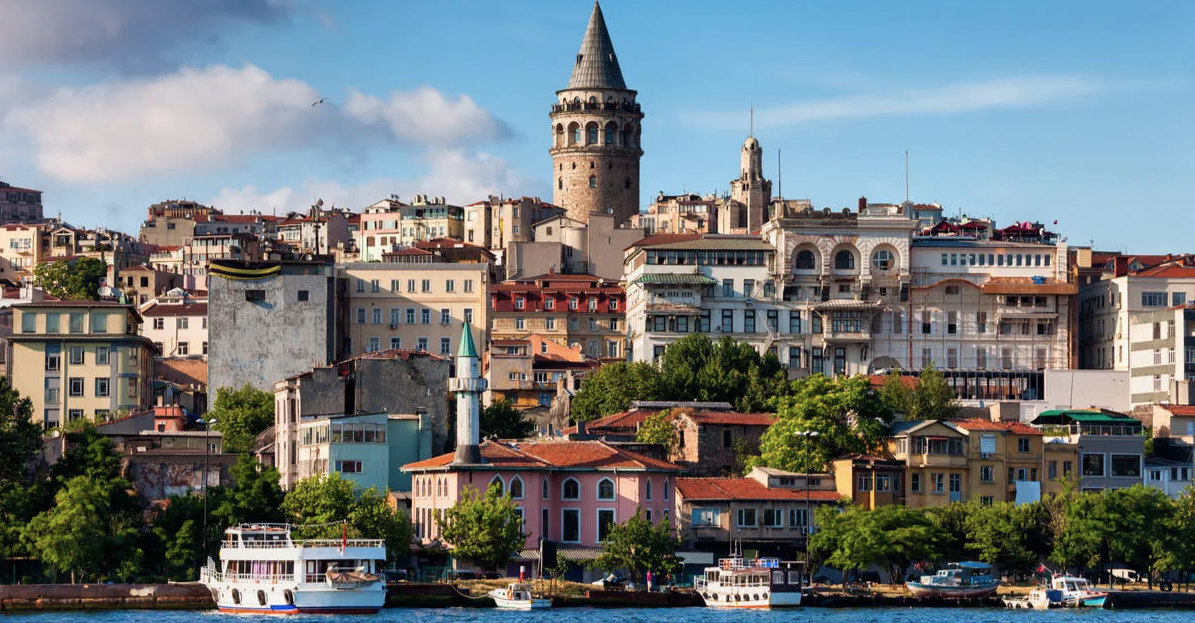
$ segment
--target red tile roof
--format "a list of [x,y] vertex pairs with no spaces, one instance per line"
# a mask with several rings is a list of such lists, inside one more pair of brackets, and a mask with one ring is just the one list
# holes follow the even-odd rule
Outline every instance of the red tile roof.
[[[883,385],[888,375],[879,375],[873,374],[868,376],[870,384],[873,389],[880,389]],[[919,380],[916,376],[901,375],[900,378],[904,386],[909,389],[916,389]]]
[[1041,435],[1042,433],[1036,429],[1026,424],[1016,421],[1003,421],[999,422],[982,419],[965,419],[963,420],[954,420],[950,422],[958,427],[968,431],[1003,431],[1020,435]]
[[[489,469],[533,468],[538,469],[646,470],[681,472],[682,468],[674,464],[611,446],[603,441],[560,441],[511,443],[486,440],[480,446],[481,454]],[[403,469],[414,470],[450,467],[454,456],[451,452],[422,461],[404,465]]]
[[204,303],[174,304],[155,304],[141,312],[144,317],[167,317],[190,316],[206,316],[208,313],[208,305],[205,301]]
[[776,422],[775,414],[765,413],[745,413],[717,411],[696,411],[685,415],[698,424],[703,425],[731,425],[754,426],[770,426]]
[[1175,416],[1186,417],[1190,417],[1195,416],[1195,406],[1183,405],[1157,405]]
[[1190,278],[1195,277],[1195,267],[1171,264],[1166,265],[1150,267],[1133,274],[1137,277],[1158,278]]
[[831,490],[809,490],[773,487],[769,488],[755,479],[742,477],[743,478],[678,478],[675,483],[678,495],[688,500],[760,501],[807,500],[818,502],[829,502],[838,501],[842,496],[839,492]]

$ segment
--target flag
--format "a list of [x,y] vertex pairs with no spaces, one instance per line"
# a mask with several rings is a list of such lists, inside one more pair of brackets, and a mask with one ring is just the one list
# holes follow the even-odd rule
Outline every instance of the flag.
[[341,552],[342,555],[347,547],[347,522],[342,522],[342,541]]
[[1037,570],[1037,573],[1045,573],[1047,570],[1044,564],[1040,564]]

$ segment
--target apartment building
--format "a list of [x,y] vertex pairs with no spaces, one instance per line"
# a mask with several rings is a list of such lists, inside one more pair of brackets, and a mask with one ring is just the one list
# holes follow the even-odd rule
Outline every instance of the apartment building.
[[159,295],[164,294],[168,291],[183,286],[183,276],[168,271],[142,264],[125,268],[115,271],[117,275],[111,282],[115,288],[139,305],[143,305]]
[[719,233],[717,220],[718,208],[718,199],[712,195],[703,196],[695,193],[685,193],[678,195],[665,195],[661,190],[645,211],[631,216],[631,225],[643,230],[648,235],[676,233]]
[[48,239],[41,225],[17,224],[11,223],[0,227],[0,279],[16,282],[32,278],[34,268],[43,261],[48,253]]
[[534,225],[547,219],[564,215],[564,209],[543,201],[538,197],[504,198],[492,196],[465,206],[464,242],[478,244],[502,254],[512,243],[530,242],[534,239]]
[[140,311],[144,321],[141,327],[141,334],[152,342],[156,348],[160,357],[207,357],[209,348],[208,333],[208,297],[190,297],[185,291],[176,289],[143,304]]
[[102,422],[117,412],[151,407],[153,357],[157,352],[151,342],[138,333],[142,318],[133,306],[103,301],[43,301],[13,305],[13,334],[7,337],[13,347],[5,371],[15,389],[33,401],[35,422],[48,429],[85,417]]
[[207,221],[210,216],[220,212],[208,206],[187,200],[168,200],[151,205],[147,209],[147,218],[141,225],[138,237],[140,241],[161,246],[179,246],[185,244],[195,235],[196,219]]
[[317,417],[305,420],[298,424],[297,447],[297,480],[328,475],[335,473],[365,489],[373,487],[380,493],[388,491],[411,492],[411,475],[400,470],[402,465],[431,457],[431,435],[426,426],[421,427],[421,416],[411,414],[357,413]]
[[624,360],[626,344],[626,295],[621,285],[588,275],[567,275],[551,272],[534,278],[508,281],[493,285],[490,292],[491,323],[490,328],[491,338],[495,340],[526,338],[531,332],[570,348],[581,348],[585,356],[607,362]]
[[1142,483],[1145,437],[1142,422],[1126,415],[1106,410],[1083,409],[1045,410],[1031,422],[1046,435],[1049,442],[1055,439],[1076,445],[1079,463],[1080,489],[1087,491],[1124,488]]
[[359,228],[354,234],[357,248],[360,254],[360,261],[365,262],[381,261],[383,253],[398,249],[401,239],[400,210],[405,204],[394,194],[389,198],[383,199],[365,208],[360,215]]
[[1013,502],[1022,503],[1040,500],[1042,492],[1042,480],[1047,477],[1042,433],[1031,426],[1015,421],[995,421],[984,419],[968,419],[950,422],[950,425],[964,434],[970,456],[968,482],[966,488],[971,498],[988,505],[997,502]]
[[1111,258],[1109,270],[1103,279],[1084,286],[1079,295],[1079,318],[1082,329],[1079,344],[1081,367],[1091,369],[1128,370],[1130,375],[1130,402],[1135,407],[1157,402],[1191,403],[1190,383],[1195,377],[1195,257],[1184,256],[1172,258],[1155,258],[1153,265],[1135,258]]
[[560,394],[579,390],[582,381],[601,365],[599,361],[585,356],[580,345],[570,347],[551,337],[533,333],[521,339],[492,339],[485,357],[485,377],[488,383],[483,402],[488,405],[499,400],[505,400],[528,415],[533,416],[541,427],[551,427],[557,430],[567,426],[567,416],[556,422],[544,417]]
[[485,344],[489,318],[489,263],[406,262],[382,262],[378,263],[349,263],[336,266],[338,280],[345,282],[342,288],[346,318],[340,349],[343,357],[376,351],[404,349],[430,352],[450,357],[455,354],[462,322],[469,322],[476,343]]
[[462,239],[464,228],[464,211],[462,207],[447,204],[444,197],[430,197],[426,195],[416,195],[411,204],[399,207],[399,227],[400,231],[399,244],[403,246],[410,246],[419,241],[445,237],[457,239]]
[[836,459],[831,462],[831,470],[833,474],[837,491],[852,500],[856,505],[865,510],[873,510],[881,506],[904,503],[903,487],[898,484],[904,482],[904,462],[893,459],[871,455],[853,455]]
[[0,181],[0,225],[11,223],[39,223],[43,220],[42,191],[19,187]]
[[969,482],[969,467],[971,458],[967,435],[949,423],[932,420],[896,421],[890,428],[890,435],[885,441],[892,458],[904,464],[904,479],[890,481],[877,478],[874,484],[876,492],[884,493],[890,491],[904,496],[906,506],[914,508],[943,506],[953,502],[965,502],[970,499]]

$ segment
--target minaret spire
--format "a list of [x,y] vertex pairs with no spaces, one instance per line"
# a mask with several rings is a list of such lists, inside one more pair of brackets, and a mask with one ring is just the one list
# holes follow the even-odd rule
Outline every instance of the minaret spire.
[[449,380],[449,390],[455,393],[457,402],[456,425],[456,446],[453,465],[475,465],[483,462],[480,452],[479,441],[480,393],[486,389],[486,380],[481,376],[480,359],[472,335],[470,323],[463,323],[460,344],[457,354],[455,376]]

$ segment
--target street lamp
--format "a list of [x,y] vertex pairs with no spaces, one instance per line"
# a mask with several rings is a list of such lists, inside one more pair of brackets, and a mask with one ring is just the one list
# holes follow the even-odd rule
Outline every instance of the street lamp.
[[810,487],[808,453],[808,443],[820,436],[820,431],[814,430],[800,430],[793,433],[798,437],[802,439],[805,446],[806,454],[806,460],[804,465],[805,471],[805,510],[806,510],[804,531],[805,541],[806,563],[806,574],[810,573],[808,566],[809,557],[808,553],[810,529],[812,524],[810,509]]
[[[219,421],[215,418],[208,420],[201,419],[196,422],[205,427],[205,454],[204,469],[202,477],[202,484],[204,503],[203,529],[204,535],[203,541],[204,545],[203,555],[206,557],[209,551],[208,548],[208,483],[209,459],[211,450],[210,437],[211,427]],[[202,559],[199,566],[203,565]]]

